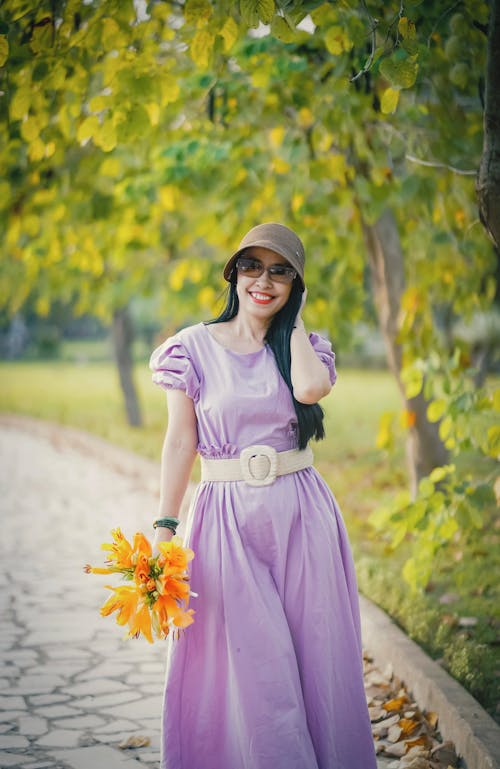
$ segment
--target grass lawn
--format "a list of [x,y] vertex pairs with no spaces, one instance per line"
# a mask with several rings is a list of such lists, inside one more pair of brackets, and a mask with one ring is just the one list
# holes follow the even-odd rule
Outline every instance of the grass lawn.
[[[338,381],[330,396],[322,402],[326,415],[327,440],[313,445],[317,466],[338,498],[353,545],[361,590],[389,612],[404,629],[433,656],[441,658],[445,667],[497,718],[499,651],[498,639],[500,595],[498,586],[487,577],[499,572],[498,531],[480,533],[463,551],[461,563],[450,563],[440,556],[436,559],[434,581],[426,593],[412,596],[400,575],[404,552],[389,553],[374,537],[366,520],[369,513],[406,486],[403,433],[397,436],[394,450],[389,454],[374,447],[380,416],[386,411],[398,412],[401,407],[395,382],[389,373],[382,371],[341,369]],[[163,389],[152,384],[146,357],[136,363],[135,378],[143,413],[144,427],[132,429],[126,422],[117,371],[101,343],[100,354],[93,357],[91,349],[83,345],[66,350],[62,359],[53,361],[0,362],[0,411],[25,414],[86,430],[134,452],[159,461],[167,421],[166,398]],[[461,617],[477,618],[477,626],[461,626]],[[444,603],[439,599],[448,594],[456,594],[453,604]],[[199,469],[196,463],[192,478],[197,481]]]

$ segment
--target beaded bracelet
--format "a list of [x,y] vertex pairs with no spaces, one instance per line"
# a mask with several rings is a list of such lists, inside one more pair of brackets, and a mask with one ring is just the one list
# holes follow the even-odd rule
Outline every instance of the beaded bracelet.
[[158,519],[153,522],[153,528],[155,529],[159,527],[163,528],[167,528],[175,534],[176,533],[176,529],[180,522],[179,519],[171,517],[164,517]]

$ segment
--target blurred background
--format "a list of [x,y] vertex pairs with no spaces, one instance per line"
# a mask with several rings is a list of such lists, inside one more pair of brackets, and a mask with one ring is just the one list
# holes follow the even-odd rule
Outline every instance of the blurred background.
[[276,220],[293,228],[305,242],[308,292],[305,325],[330,337],[337,356],[339,381],[325,403],[327,439],[314,447],[317,465],[339,499],[355,550],[360,588],[452,673],[499,720],[499,499],[500,405],[499,210],[491,203],[492,141],[484,127],[498,64],[487,29],[498,3],[468,2],[353,3],[189,0],[185,3],[104,0],[40,2],[5,0],[0,9],[0,225],[0,407],[3,413],[17,413],[79,428],[158,461],[167,419],[165,393],[152,385],[148,363],[153,348],[179,328],[218,315],[224,300],[223,264],[251,225]]

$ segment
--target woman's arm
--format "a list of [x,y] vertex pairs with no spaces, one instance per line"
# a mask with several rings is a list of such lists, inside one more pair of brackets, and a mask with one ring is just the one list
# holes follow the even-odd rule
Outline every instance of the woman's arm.
[[302,319],[300,313],[297,317],[296,324],[291,336],[291,377],[294,397],[298,402],[306,404],[315,404],[329,393],[332,387],[328,370],[318,357],[310,341]]
[[[179,513],[189,480],[196,453],[198,440],[196,416],[193,401],[180,389],[168,389],[167,393],[168,415],[168,425],[162,449],[160,481],[160,499],[158,517],[179,517]],[[158,527],[155,531],[154,543],[171,539],[172,533],[169,529]]]

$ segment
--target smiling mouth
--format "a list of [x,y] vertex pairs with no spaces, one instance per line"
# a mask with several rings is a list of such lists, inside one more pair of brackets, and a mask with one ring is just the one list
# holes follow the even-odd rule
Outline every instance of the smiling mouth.
[[273,301],[274,297],[268,294],[263,293],[259,292],[248,292],[254,302],[258,303],[263,305],[268,304]]

